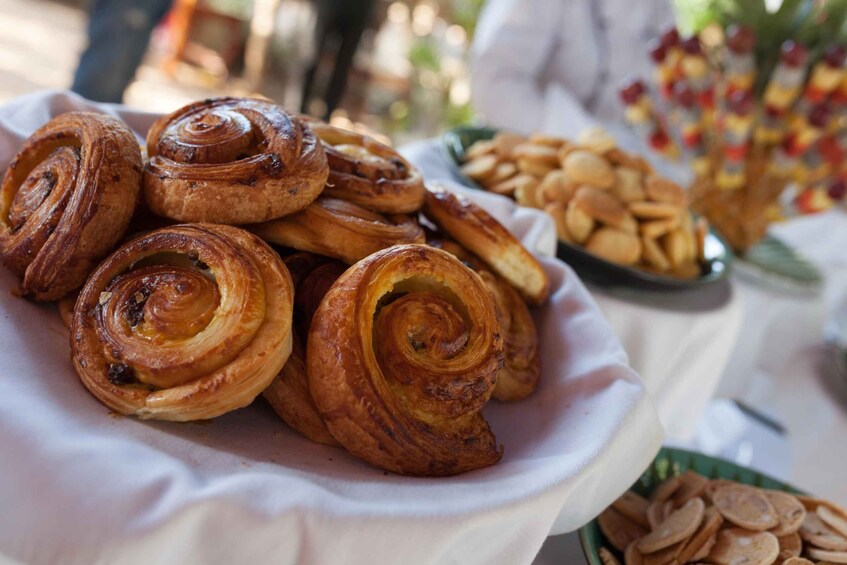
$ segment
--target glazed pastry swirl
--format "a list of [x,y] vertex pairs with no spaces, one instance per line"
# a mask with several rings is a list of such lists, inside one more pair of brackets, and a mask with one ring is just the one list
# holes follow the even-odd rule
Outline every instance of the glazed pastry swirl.
[[538,385],[541,367],[538,335],[534,320],[525,302],[515,289],[506,281],[484,268],[481,261],[455,242],[433,239],[428,244],[446,251],[457,257],[464,264],[479,274],[494,299],[498,320],[504,340],[504,365],[497,377],[497,383],[492,396],[498,401],[515,401],[520,400],[532,394]]
[[465,198],[453,194],[441,188],[432,188],[427,191],[423,212],[426,217],[459,243],[477,256],[499,275],[515,287],[527,301],[537,306],[547,300],[549,293],[549,279],[539,263],[507,229],[488,213]]
[[321,196],[306,209],[296,214],[272,221],[250,226],[249,229],[264,239],[273,243],[340,259],[348,264],[352,264],[377,251],[397,244],[412,243],[424,243],[423,229],[410,217],[405,215],[390,215],[384,216],[343,200]]
[[120,121],[107,115],[73,111],[54,118],[31,136],[9,166],[0,188],[0,255],[7,266],[20,277],[22,294],[40,301],[56,300],[82,285],[89,273],[123,236],[139,197],[142,164],[140,150],[132,132]]
[[330,172],[324,193],[328,196],[341,198],[373,211],[385,213],[411,213],[420,209],[425,193],[423,178],[417,169],[391,148],[368,136],[334,127],[312,119],[308,124],[321,141],[327,156]]
[[504,339],[504,365],[498,375],[493,397],[500,401],[515,401],[523,399],[533,393],[537,387],[540,375],[540,355],[537,331],[529,309],[524,301],[514,288],[502,279],[483,269],[479,273],[495,300],[497,316]]
[[71,331],[72,358],[80,379],[92,394],[114,411],[139,417],[179,421],[211,418],[247,405],[272,381],[290,354],[293,292],[290,276],[280,258],[263,241],[236,227],[198,224],[174,226],[151,232],[126,244],[105,260],[89,279],[75,305]]
[[351,267],[339,278],[325,296],[313,318],[307,348],[307,362],[311,394],[330,432],[348,451],[378,467],[398,473],[427,476],[450,475],[490,465],[501,459],[502,451],[480,411],[493,391],[496,375],[503,363],[501,338],[491,295],[486,291],[479,277],[448,253],[423,245],[400,245],[375,253]]
[[331,286],[346,269],[344,263],[302,251],[285,258],[295,288],[293,348],[291,355],[279,374],[262,394],[274,410],[289,426],[312,441],[334,446],[339,445],[326,428],[310,394],[305,357],[305,345],[312,318],[322,299]]
[[144,194],[147,205],[155,214],[180,221],[237,224],[261,222],[287,215],[306,207],[323,189],[329,172],[324,151],[309,128],[276,105],[253,99],[219,98],[189,105],[156,121],[148,132],[147,145],[149,159],[144,175]]

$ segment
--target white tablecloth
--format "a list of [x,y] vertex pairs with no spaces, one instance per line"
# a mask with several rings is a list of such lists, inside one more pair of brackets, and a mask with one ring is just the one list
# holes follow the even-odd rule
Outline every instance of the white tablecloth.
[[[13,275],[0,268],[0,561],[13,559],[32,564],[119,563],[453,563],[510,564],[531,562],[548,533],[572,531],[600,512],[635,480],[657,452],[662,436],[656,412],[638,375],[626,365],[626,355],[581,282],[565,264],[547,257],[541,260],[551,277],[552,301],[537,312],[544,370],[539,390],[523,403],[487,405],[485,414],[505,449],[504,459],[495,466],[451,478],[423,479],[390,475],[352,458],[342,450],[310,443],[287,428],[262,400],[204,425],[141,421],[113,416],[80,385],[69,360],[67,333],[52,306],[40,306],[12,296]],[[64,93],[41,93],[0,107],[0,168],[4,168],[25,137],[55,114],[76,109],[98,109],[122,116],[140,135],[154,117],[116,107],[94,106]],[[517,208],[507,200],[468,191],[533,249],[551,250],[552,225],[545,215]]]
[[[694,291],[656,293],[650,294],[609,290],[588,285],[589,290],[623,344],[631,365],[642,377],[648,390],[655,400],[662,424],[668,437],[683,440],[689,439],[695,431],[699,418],[717,386],[727,359],[732,349],[741,324],[742,310],[737,294],[730,283],[723,283]],[[422,170],[427,179],[455,178],[438,139],[411,144],[400,149],[404,155]]]
[[788,480],[797,486],[847,505],[847,446],[847,410],[844,402],[832,388],[827,377],[827,352],[823,337],[824,326],[837,309],[847,307],[847,212],[835,210],[826,213],[802,217],[774,226],[772,233],[802,253],[821,270],[825,278],[823,290],[817,295],[790,294],[747,281],[739,277],[738,289],[743,299],[745,314],[743,326],[719,387],[719,394],[740,399],[779,422],[785,427],[791,451],[784,456],[790,458]]

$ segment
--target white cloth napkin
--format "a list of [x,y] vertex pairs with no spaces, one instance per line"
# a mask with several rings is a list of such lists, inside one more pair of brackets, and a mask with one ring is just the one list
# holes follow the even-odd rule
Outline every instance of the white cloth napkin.
[[[646,386],[656,404],[661,422],[668,437],[686,441],[693,436],[701,416],[718,385],[722,371],[732,350],[742,322],[742,308],[738,295],[728,282],[711,287],[679,292],[646,293],[642,291],[625,292],[621,289],[607,289],[589,285],[589,291],[627,352],[631,366],[643,377]],[[439,138],[406,145],[401,151],[407,159],[418,167],[427,179],[449,179],[456,178]],[[509,199],[477,190],[470,190],[466,193],[482,200],[495,213]],[[549,243],[555,251],[555,231],[549,233],[553,240]],[[539,252],[547,252],[547,241]]]
[[[337,449],[311,443],[287,428],[262,400],[210,422],[179,424],[113,416],[80,385],[70,362],[67,332],[52,305],[37,305],[11,295],[15,277],[0,268],[0,557],[32,564],[149,563],[417,563],[510,564],[531,562],[548,533],[573,530],[595,516],[638,477],[657,451],[663,437],[655,411],[637,374],[627,366],[626,355],[579,279],[562,262],[547,258],[541,260],[552,281],[551,302],[536,312],[542,342],[543,374],[540,389],[523,403],[488,405],[484,411],[506,453],[496,466],[449,478],[423,479],[386,474]],[[75,109],[99,109],[126,118],[141,136],[153,117],[115,107],[95,106],[66,93],[39,93],[0,108],[0,164],[6,165],[24,138],[54,114]],[[542,215],[498,202],[489,207],[533,249],[548,250],[552,227]]]

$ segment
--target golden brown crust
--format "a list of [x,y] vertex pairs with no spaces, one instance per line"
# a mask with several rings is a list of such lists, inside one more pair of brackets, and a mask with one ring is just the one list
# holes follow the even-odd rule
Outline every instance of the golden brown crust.
[[487,271],[480,271],[480,275],[492,293],[495,300],[498,319],[504,339],[504,365],[497,377],[497,382],[493,395],[497,401],[516,401],[526,398],[534,392],[538,385],[541,369],[539,345],[536,327],[526,303],[513,287],[500,278]]
[[479,274],[494,299],[498,322],[504,339],[504,365],[497,376],[497,383],[492,397],[500,401],[516,401],[525,398],[534,392],[538,385],[541,369],[539,343],[535,323],[525,301],[511,285],[501,278],[484,268],[482,261],[458,244],[449,240],[433,239],[426,243],[432,246],[446,251],[457,257],[461,262]]
[[308,379],[305,357],[305,349],[299,336],[295,331],[293,335],[293,346],[291,354],[279,374],[263,392],[263,396],[281,419],[293,429],[308,439],[315,442],[330,446],[341,445],[335,440],[326,427],[312,399]]
[[241,224],[267,221],[302,210],[323,191],[329,172],[323,148],[309,128],[276,105],[255,99],[219,98],[189,105],[157,120],[149,130],[147,140],[149,159],[144,172],[144,197],[149,208],[155,214],[184,222],[211,222],[227,224]]
[[294,287],[294,324],[293,347],[291,355],[279,374],[262,394],[274,410],[290,427],[312,441],[333,446],[339,445],[327,429],[313,401],[309,388],[305,357],[305,345],[312,318],[323,297],[338,277],[346,270],[346,266],[338,261],[309,253],[298,252],[287,257],[284,261],[291,275]]
[[450,475],[490,465],[501,459],[502,451],[480,411],[493,391],[497,372],[502,364],[502,343],[493,301],[479,277],[449,253],[423,245],[401,245],[375,253],[348,269],[329,290],[313,318],[307,349],[307,362],[311,393],[330,432],[348,451],[379,467],[397,473],[429,476]]
[[102,114],[86,112],[72,112],[58,116],[37,130],[27,141],[11,163],[0,187],[0,254],[4,263],[22,279],[20,291],[23,295],[41,301],[56,300],[82,285],[90,272],[123,236],[139,197],[141,177],[141,153],[131,130],[118,119]]
[[422,205],[425,189],[422,176],[416,168],[393,149],[368,136],[335,127],[309,117],[307,122],[321,142],[327,157],[330,172],[324,194],[328,196],[343,199],[370,210],[383,213],[403,214],[418,211]]
[[280,257],[258,238],[236,227],[206,224],[172,226],[140,236],[113,252],[89,278],[76,303],[71,331],[72,360],[82,382],[96,398],[116,412],[147,418],[181,421],[211,418],[249,404],[279,372],[291,351],[292,282]]
[[395,215],[385,216],[365,209],[346,201],[322,196],[301,212],[277,220],[249,226],[250,230],[266,240],[276,244],[340,259],[351,265],[376,251],[398,244],[411,243],[422,243],[424,239],[423,231],[413,219],[405,215]]
[[549,281],[545,272],[539,263],[507,229],[486,212],[465,198],[457,196],[440,188],[428,189],[423,211],[427,218],[482,260],[517,289],[525,299],[536,305],[545,302],[549,294]]

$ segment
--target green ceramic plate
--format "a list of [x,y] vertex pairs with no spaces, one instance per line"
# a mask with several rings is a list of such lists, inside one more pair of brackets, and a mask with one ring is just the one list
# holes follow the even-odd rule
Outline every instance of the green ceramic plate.
[[[800,494],[804,493],[782,482],[747,468],[742,467],[731,462],[697,453],[673,448],[662,448],[652,464],[632,488],[643,496],[647,496],[655,486],[670,476],[678,475],[690,469],[710,478],[718,478],[727,479],[754,486]],[[595,519],[579,530],[580,542],[589,565],[603,565],[598,553],[601,546],[612,550],[611,545],[606,542]],[[623,563],[622,556],[618,556]]]
[[[648,272],[615,264],[595,256],[581,247],[558,241],[557,256],[571,266],[581,277],[599,285],[613,287],[621,287],[660,291],[689,289],[704,286],[720,281],[728,274],[732,258],[732,254],[727,243],[716,233],[711,230],[706,239],[706,260],[701,266],[701,275],[694,279],[681,279]],[[478,140],[490,139],[497,133],[496,129],[484,127],[461,126],[447,132],[442,139],[442,145],[455,177],[463,185],[477,189],[484,190],[479,184],[463,175],[460,169],[460,164],[465,162],[465,150]]]

